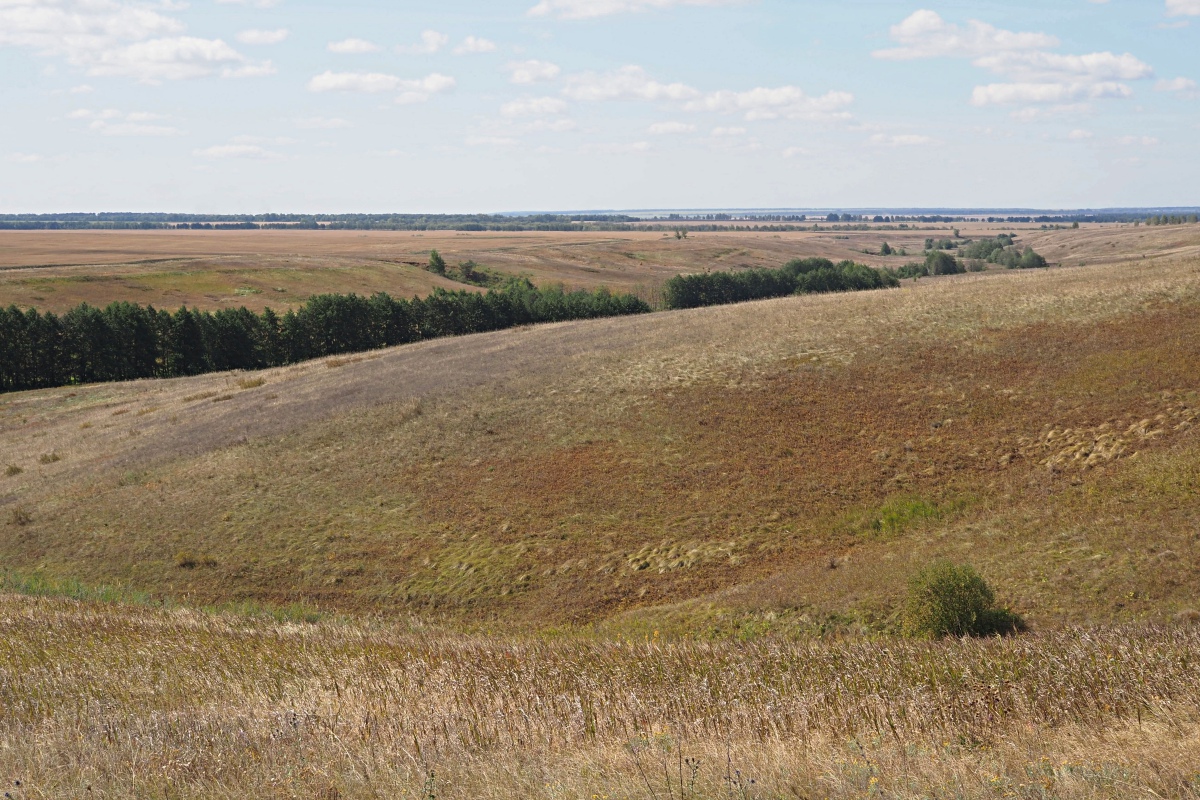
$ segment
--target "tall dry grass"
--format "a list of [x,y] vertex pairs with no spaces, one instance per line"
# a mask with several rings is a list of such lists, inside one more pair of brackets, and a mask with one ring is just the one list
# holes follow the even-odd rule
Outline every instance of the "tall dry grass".
[[444,798],[921,797],[1196,797],[1200,791],[1200,628],[1077,630],[1003,640],[921,643],[898,640],[752,643],[467,636],[366,623],[295,626],[181,610],[166,611],[0,596],[0,778],[9,780],[12,797],[401,797]]

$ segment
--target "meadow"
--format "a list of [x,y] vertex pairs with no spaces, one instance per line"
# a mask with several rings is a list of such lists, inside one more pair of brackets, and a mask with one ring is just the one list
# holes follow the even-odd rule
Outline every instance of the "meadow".
[[[1200,227],[1098,228],[1021,234],[1059,268],[904,280],[901,288],[524,327],[245,372],[40,390],[0,395],[0,773],[13,797],[592,797],[596,798],[957,797],[1099,798],[1199,796],[1200,579]],[[909,576],[937,557],[972,563],[1032,630],[1006,639],[924,642],[900,638],[898,614]],[[655,247],[712,247],[701,234]]]

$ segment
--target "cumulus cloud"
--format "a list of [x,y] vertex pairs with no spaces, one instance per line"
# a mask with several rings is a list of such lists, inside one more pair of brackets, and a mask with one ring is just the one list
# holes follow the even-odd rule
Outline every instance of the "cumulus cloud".
[[254,64],[222,40],[183,36],[184,26],[180,21],[161,12],[172,9],[164,3],[156,7],[124,0],[6,0],[0,3],[0,46],[13,46],[31,49],[43,56],[59,57],[93,75],[129,77],[145,83],[155,83],[220,74],[229,77],[272,72],[267,64]]
[[681,101],[699,98],[702,94],[696,89],[681,83],[664,84],[651,79],[641,66],[626,66],[614,71],[601,74],[592,72],[570,77],[564,92],[567,96],[580,101],[596,101],[630,99],[654,101]]
[[512,62],[507,65],[511,82],[515,84],[530,84],[538,82],[554,80],[561,72],[561,68],[557,65],[550,62],[535,60],[525,60],[527,61]]
[[819,97],[812,97],[796,86],[760,87],[744,91],[721,90],[707,93],[683,83],[662,83],[650,77],[642,67],[630,65],[607,73],[585,73],[569,77],[563,91],[566,96],[581,101],[635,100],[678,104],[685,111],[744,115],[747,120],[792,119],[824,120],[845,119],[850,116],[845,109],[855,101],[853,95],[843,92],[831,92]]
[[643,141],[628,143],[604,143],[587,145],[582,148],[584,153],[596,153],[612,155],[637,154],[647,153],[653,149],[651,143]]
[[290,34],[289,29],[283,28],[284,29],[270,30],[249,29],[239,32],[236,36],[237,41],[243,44],[254,45],[272,45],[280,43],[286,40]]
[[1151,147],[1159,145],[1160,141],[1157,137],[1149,136],[1140,136],[1130,135],[1120,137],[1116,140],[1118,144],[1126,146],[1138,146]]
[[353,127],[352,123],[344,119],[338,118],[315,117],[299,118],[294,122],[298,127],[303,129],[320,130],[326,130],[343,129]]
[[327,46],[327,50],[332,53],[341,54],[364,54],[376,52],[380,50],[380,46],[372,42],[366,40],[355,38],[349,38],[335,42],[330,42]]
[[1167,0],[1166,6],[1168,16],[1200,16],[1200,0]]
[[244,159],[270,161],[279,160],[283,158],[282,154],[266,149],[260,145],[241,143],[218,145],[192,151],[195,156],[211,159]]
[[534,116],[550,116],[562,114],[567,109],[567,103],[560,98],[552,97],[536,97],[519,99],[505,104],[501,108],[502,116],[510,118]]
[[450,91],[456,87],[456,80],[452,77],[434,73],[419,79],[403,79],[397,76],[381,73],[334,72],[328,71],[314,77],[309,81],[308,90],[315,92],[344,92],[375,93],[396,92],[396,101],[400,103],[424,102],[436,94]]
[[653,135],[668,135],[694,133],[697,129],[697,125],[675,121],[668,121],[653,124],[648,128],[648,132]]
[[1077,129],[1070,132],[1067,136],[1068,139],[1074,141],[1085,141],[1094,138],[1094,134],[1090,131],[1082,129]]
[[929,10],[918,10],[890,30],[891,38],[901,46],[896,48],[876,51],[874,56],[881,59],[906,60],[940,57],[976,58],[984,55],[1055,47],[1060,43],[1056,37],[1038,33],[1016,33],[996,28],[983,22],[972,20],[965,27],[948,23],[936,12]]
[[1183,77],[1180,77],[1168,80],[1166,79],[1158,81],[1155,87],[1157,91],[1176,93],[1187,97],[1194,98],[1200,95],[1197,90],[1198,86],[1196,81],[1192,79]]
[[487,39],[473,36],[467,36],[459,45],[454,48],[454,54],[459,55],[469,54],[486,53],[495,51],[497,47],[495,43]]
[[529,17],[553,16],[563,19],[589,19],[623,13],[632,13],[667,9],[680,6],[726,6],[739,4],[745,0],[542,0],[527,11]]
[[907,60],[945,57],[969,59],[977,67],[1002,77],[1005,81],[975,87],[971,102],[976,105],[1046,103],[1064,104],[1085,100],[1129,97],[1134,92],[1125,82],[1152,78],[1154,69],[1130,53],[1097,52],[1079,55],[1047,52],[1060,44],[1056,37],[1042,33],[1006,31],[975,19],[962,26],[948,22],[932,10],[919,10],[891,29],[891,37],[898,47],[875,51],[874,57],[889,60]]
[[89,122],[88,129],[99,135],[121,137],[166,137],[179,135],[184,132],[175,127],[159,124],[152,124],[164,119],[163,115],[147,112],[131,112],[127,113],[114,109],[93,110],[89,109],[78,109],[66,115],[69,119]]
[[849,113],[845,110],[855,101],[851,93],[832,91],[818,97],[811,97],[794,85],[773,88],[761,87],[741,92],[725,90],[710,93],[685,105],[688,110],[727,113],[742,113],[747,120],[767,120],[780,118],[814,120],[849,119]]
[[747,134],[747,129],[742,127],[717,127],[712,130],[711,135],[714,137],[735,137]]
[[936,144],[937,140],[931,137],[925,135],[909,134],[886,134],[880,133],[872,136],[869,140],[871,144],[879,146],[901,147],[906,146],[919,146]]
[[417,55],[437,53],[449,43],[449,36],[432,30],[425,30],[421,35],[419,43],[412,45],[403,45],[396,48],[397,52]]
[[282,0],[215,0],[219,4],[242,5],[252,6],[259,8],[272,8],[281,4]]
[[517,144],[518,140],[512,137],[494,136],[475,136],[466,138],[465,143],[469,146],[477,147],[481,146],[504,147],[512,146]]
[[12,153],[7,156],[7,160],[13,163],[22,164],[31,164],[40,162],[44,160],[43,156],[38,154],[20,153]]

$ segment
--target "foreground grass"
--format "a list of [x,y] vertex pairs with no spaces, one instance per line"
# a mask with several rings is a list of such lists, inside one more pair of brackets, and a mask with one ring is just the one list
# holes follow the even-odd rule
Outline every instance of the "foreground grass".
[[887,639],[872,641],[717,643],[452,636],[393,624],[292,625],[177,609],[172,611],[0,595],[0,768],[15,798],[84,797],[556,798],[793,797],[1197,797],[1200,790],[1200,628],[1174,627],[1073,630],[1006,640],[918,643]]

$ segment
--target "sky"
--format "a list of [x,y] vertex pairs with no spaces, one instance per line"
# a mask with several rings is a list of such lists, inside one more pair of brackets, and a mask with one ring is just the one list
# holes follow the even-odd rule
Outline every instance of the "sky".
[[200,213],[372,212],[445,213],[673,208],[1085,208],[1200,205],[1200,0],[887,0],[438,0],[0,0],[0,212],[161,211]]

